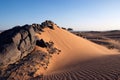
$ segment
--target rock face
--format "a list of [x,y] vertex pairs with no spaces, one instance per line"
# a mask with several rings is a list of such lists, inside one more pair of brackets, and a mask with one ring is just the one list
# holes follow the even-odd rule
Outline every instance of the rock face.
[[6,31],[2,32],[0,35],[0,68],[3,67],[9,66],[8,65],[13,63],[17,61],[22,58],[28,54],[32,51],[33,51],[34,48],[36,43],[35,37],[35,33],[32,27],[28,25],[26,25],[22,27],[18,26]]

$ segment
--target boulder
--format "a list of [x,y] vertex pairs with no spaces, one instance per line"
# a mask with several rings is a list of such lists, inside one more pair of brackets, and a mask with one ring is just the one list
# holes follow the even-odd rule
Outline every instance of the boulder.
[[36,45],[44,48],[45,46],[47,49],[47,44],[46,43],[42,38],[41,40],[37,40],[36,43]]

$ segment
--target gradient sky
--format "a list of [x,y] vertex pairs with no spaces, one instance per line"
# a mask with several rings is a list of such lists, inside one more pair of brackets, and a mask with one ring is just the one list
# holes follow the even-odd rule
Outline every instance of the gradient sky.
[[51,20],[57,24],[61,27],[72,27],[73,29],[82,31],[83,30],[112,30],[119,29],[120,31],[120,0],[0,0],[0,29],[7,29],[15,26],[18,25],[30,24],[35,23],[40,23],[46,20]]

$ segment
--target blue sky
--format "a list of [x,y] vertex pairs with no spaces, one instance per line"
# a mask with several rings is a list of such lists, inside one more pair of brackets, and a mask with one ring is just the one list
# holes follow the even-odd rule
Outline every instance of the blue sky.
[[31,24],[34,23],[40,23],[46,20],[51,20],[59,25],[59,26],[64,27],[71,27],[76,30],[112,30],[119,29],[120,31],[120,0],[0,0],[0,29],[8,29],[17,25]]

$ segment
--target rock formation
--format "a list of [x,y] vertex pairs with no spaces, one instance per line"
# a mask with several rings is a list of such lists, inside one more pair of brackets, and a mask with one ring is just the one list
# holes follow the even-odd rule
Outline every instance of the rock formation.
[[12,29],[5,31],[4,32],[0,34],[0,68],[4,66],[4,67],[8,66],[8,65],[13,63],[17,61],[22,58],[28,54],[32,51],[33,51],[36,43],[35,37],[35,33],[32,27],[28,25],[24,25],[26,26],[20,27],[20,26],[12,28]]
[[[52,21],[48,21],[48,20],[40,24],[36,24],[20,26],[17,26],[11,29],[5,31],[0,34],[0,80],[7,80],[5,79],[12,80],[18,80],[25,79],[23,80],[30,79],[36,79],[42,77],[42,70],[45,70],[47,67],[50,58],[53,53],[58,53],[61,51],[54,47],[54,46],[53,42],[46,42],[42,39],[40,40],[36,38],[35,34],[43,32],[43,29],[46,28],[54,29],[54,25],[55,25]],[[40,47],[44,47],[45,48],[47,52],[44,52],[40,50],[36,50],[36,46]],[[39,71],[39,75],[38,73]]]

